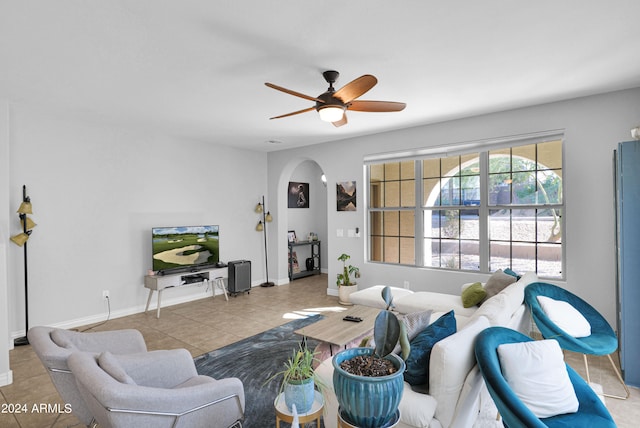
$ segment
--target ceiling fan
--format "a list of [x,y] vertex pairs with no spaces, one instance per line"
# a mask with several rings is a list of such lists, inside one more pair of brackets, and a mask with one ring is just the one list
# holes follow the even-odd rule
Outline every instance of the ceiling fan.
[[302,98],[315,102],[316,106],[269,118],[274,119],[287,117],[314,110],[318,112],[321,120],[332,123],[337,127],[347,124],[346,110],[366,112],[390,112],[401,111],[406,107],[406,103],[382,101],[365,101],[356,99],[367,92],[377,84],[376,76],[366,74],[354,80],[337,90],[333,86],[339,76],[339,72],[333,70],[323,71],[323,76],[329,84],[327,91],[315,97],[310,96],[269,83],[264,83],[268,87]]

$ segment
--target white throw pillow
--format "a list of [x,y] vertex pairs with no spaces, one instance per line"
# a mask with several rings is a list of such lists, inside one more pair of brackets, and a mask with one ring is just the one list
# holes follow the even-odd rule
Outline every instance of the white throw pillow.
[[562,352],[556,339],[543,340],[499,345],[497,350],[503,374],[507,382],[517,396],[538,418],[546,418],[561,414],[574,413],[578,410],[579,404],[567,371]]
[[570,335],[577,338],[591,336],[591,331],[590,324],[582,314],[566,301],[555,300],[545,296],[537,296],[538,302],[547,316],[559,327]]

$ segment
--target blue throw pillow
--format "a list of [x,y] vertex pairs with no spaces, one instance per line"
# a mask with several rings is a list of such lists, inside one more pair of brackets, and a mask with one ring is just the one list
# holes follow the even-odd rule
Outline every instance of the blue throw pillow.
[[511,269],[509,268],[507,268],[503,270],[504,273],[510,275],[514,277],[518,280],[521,278],[521,275],[518,274]]
[[416,336],[410,343],[410,354],[405,362],[406,366],[404,374],[404,378],[411,386],[428,384],[429,378],[429,364],[430,356],[433,346],[439,341],[447,337],[456,332],[456,321],[453,310],[439,318]]

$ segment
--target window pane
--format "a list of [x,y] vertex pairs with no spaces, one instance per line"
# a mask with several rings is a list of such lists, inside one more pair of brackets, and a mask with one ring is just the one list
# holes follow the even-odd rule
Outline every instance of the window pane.
[[388,211],[384,213],[384,236],[399,236],[399,214],[397,211],[393,212]]
[[469,206],[480,206],[480,184],[479,175],[470,175],[468,176],[461,177],[461,193],[462,205]]
[[512,231],[511,240],[521,242],[535,242],[536,232],[536,227],[535,210],[526,210],[513,210],[511,225]]
[[375,181],[383,181],[384,179],[384,164],[373,164],[375,165],[370,165],[369,169],[370,171],[370,179],[372,182]]
[[535,169],[536,149],[536,145],[534,144],[532,145],[528,145],[516,147],[512,147],[512,171],[527,171]]
[[479,174],[479,155],[480,154],[476,153],[469,154],[460,156],[460,161],[462,170],[461,175],[470,175],[470,174],[474,175]]
[[385,237],[384,242],[384,261],[388,263],[399,263],[399,238]]
[[400,238],[400,264],[415,264],[415,240],[412,238]]
[[400,215],[399,220],[399,229],[400,227],[399,235],[406,237],[413,237],[415,232],[415,219],[413,211],[402,211],[398,214]]
[[454,156],[456,157],[444,158],[441,159],[441,168],[442,176],[451,176],[455,175],[459,173],[459,156]]
[[461,269],[468,270],[476,271],[480,270],[479,243],[478,241],[466,241],[462,240],[461,243]]
[[[504,269],[511,266],[511,244],[508,242],[492,241],[490,244],[489,271],[494,271],[498,269]],[[516,269],[512,267],[514,270]]]
[[512,204],[532,204],[537,203],[537,192],[536,177],[535,173],[529,172],[521,172],[517,173],[513,173],[512,198]]
[[372,235],[383,235],[383,213],[374,211],[370,213],[370,230]]
[[373,208],[379,208],[384,206],[384,182],[371,182],[370,185],[369,206]]
[[493,174],[489,176],[489,205],[506,205],[511,203],[511,186],[512,182],[511,175],[507,173],[503,174]]
[[537,271],[539,276],[542,276],[554,278],[562,278],[562,247],[560,244],[548,243],[544,244],[539,244],[537,253],[538,261]]
[[439,203],[440,183],[440,178],[435,178],[431,179],[423,179],[423,190],[424,194],[423,198],[425,207],[435,206]]
[[562,239],[561,220],[561,210],[557,209],[550,209],[546,210],[538,210],[537,219],[537,242],[548,242],[561,243]]
[[445,268],[454,269],[460,269],[460,245],[459,241],[455,240],[445,240],[443,239],[441,243],[441,267]]
[[494,150],[489,152],[489,173],[496,173],[509,172],[511,169],[511,150],[508,148],[504,149]]
[[400,195],[399,190],[400,186],[398,180],[393,182],[385,182],[385,194],[384,207],[400,207]]
[[424,256],[423,265],[429,267],[440,267],[440,259],[439,240],[435,239],[424,239],[424,246],[423,250]]
[[370,238],[371,246],[370,257],[372,261],[383,261],[383,238],[379,236],[373,236]]
[[400,206],[404,207],[408,207],[415,206],[416,202],[415,197],[415,180],[406,180],[401,182],[401,204]]
[[441,219],[441,229],[440,233],[443,238],[458,238],[460,234],[459,210],[447,210],[442,212],[443,215]]
[[562,201],[562,181],[556,170],[547,170],[545,171],[540,171],[537,175],[540,188],[540,194],[538,203],[551,204],[560,204]]
[[435,159],[427,159],[423,160],[423,178],[440,178],[440,158]]
[[511,262],[512,268],[515,272],[523,272],[536,271],[536,245],[528,243],[512,243],[512,258]]
[[538,157],[537,161],[541,168],[556,169],[562,169],[562,141],[560,140],[555,141],[543,143],[538,144]]
[[511,225],[510,210],[489,210],[489,239],[492,241],[509,241],[511,238]]
[[472,239],[479,240],[479,214],[477,210],[461,210],[460,225],[460,235],[461,239]]
[[387,181],[392,180],[399,180],[400,176],[400,163],[398,162],[394,162],[392,163],[388,163],[384,164],[385,168],[385,175],[384,179]]
[[436,238],[440,237],[441,211],[437,210],[426,210],[424,214],[424,231],[425,237],[432,237]]
[[450,177],[443,183],[441,188],[440,205],[460,205],[460,177]]
[[404,180],[409,179],[414,179],[415,177],[415,162],[413,161],[406,161],[401,163],[401,174],[400,179]]

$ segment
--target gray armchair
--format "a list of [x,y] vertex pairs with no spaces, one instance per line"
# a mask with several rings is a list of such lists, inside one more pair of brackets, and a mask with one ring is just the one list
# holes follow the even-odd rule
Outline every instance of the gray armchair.
[[216,380],[208,376],[198,375],[191,354],[183,348],[126,355],[114,355],[106,351],[98,357],[87,353],[78,352],[69,356],[69,365],[75,377],[78,388],[101,428],[136,427],[186,427],[191,428],[204,427],[225,428],[233,426],[241,427],[244,416],[245,400],[243,385],[238,378]]
[[47,370],[58,392],[64,401],[71,405],[73,414],[85,425],[90,425],[94,417],[87,407],[77,387],[74,377],[69,368],[67,361],[69,356],[74,352],[81,351],[94,353],[97,355],[104,351],[109,351],[115,354],[137,353],[146,352],[147,348],[142,335],[139,331],[131,329],[101,332],[78,332],[40,326],[29,329],[27,336],[33,349]]

